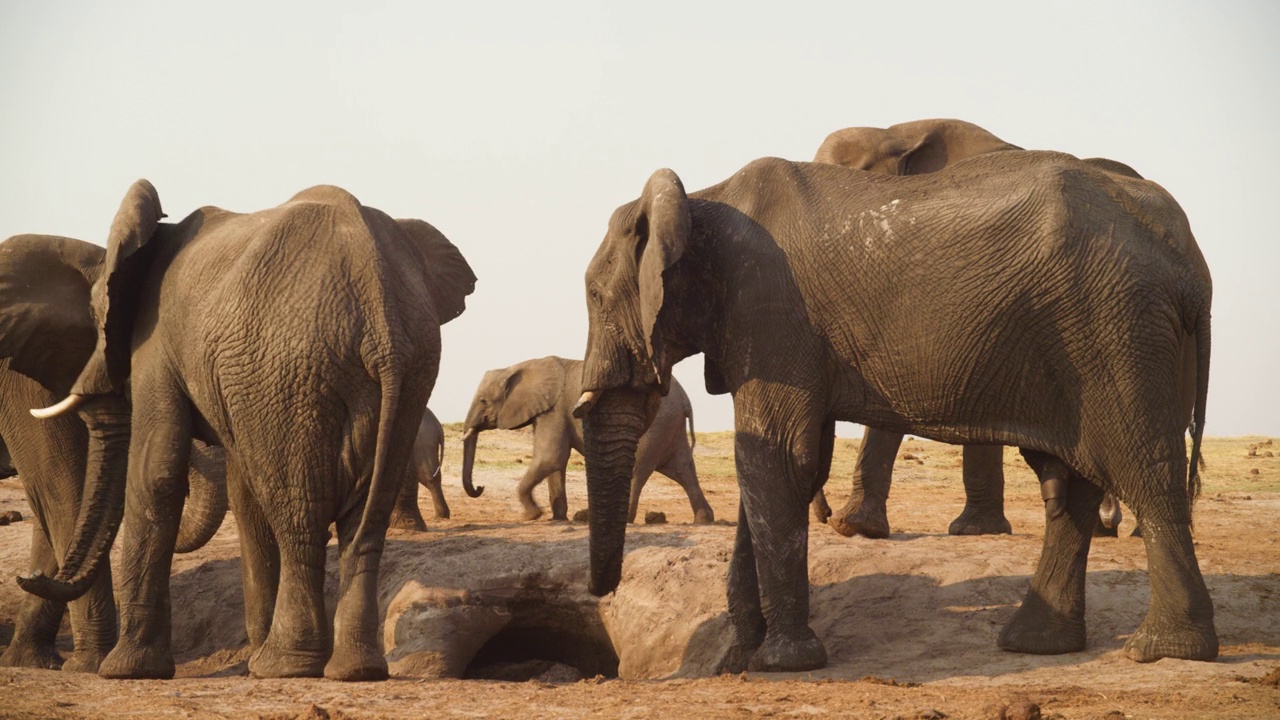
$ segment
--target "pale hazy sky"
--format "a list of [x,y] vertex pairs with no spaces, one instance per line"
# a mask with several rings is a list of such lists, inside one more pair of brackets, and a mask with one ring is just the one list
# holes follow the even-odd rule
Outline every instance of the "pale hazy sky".
[[[1215,278],[1212,375],[1207,430],[1210,435],[1280,434],[1280,216],[1280,30],[1280,4],[1271,2],[801,2],[412,2],[0,2],[0,238],[23,232],[62,234],[102,244],[119,201],[133,179],[149,178],[174,221],[205,203],[245,212],[278,205],[303,187],[331,182],[397,217],[422,217],[443,231],[465,254],[480,279],[465,314],[444,328],[444,358],[431,406],[444,421],[461,420],[483,370],[549,354],[581,357],[586,337],[583,273],[615,207],[636,198],[653,169],[671,167],[690,191],[717,183],[757,156],[809,160],[827,132],[850,125],[882,126],[927,117],[967,118],[1017,145],[1119,159],[1166,186],[1184,207]],[[676,369],[693,399],[699,431],[731,428],[731,400],[703,393],[701,359],[694,356]]]

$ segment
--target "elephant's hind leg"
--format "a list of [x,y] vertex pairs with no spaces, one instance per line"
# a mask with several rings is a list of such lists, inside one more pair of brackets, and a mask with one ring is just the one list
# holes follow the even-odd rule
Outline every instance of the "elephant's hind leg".
[[686,449],[676,451],[675,457],[671,458],[667,463],[658,468],[658,472],[672,479],[685,491],[694,514],[694,523],[701,524],[706,524],[714,522],[714,513],[699,484],[692,454]]
[[966,504],[960,515],[949,525],[948,533],[955,535],[1011,534],[1011,526],[1004,513],[1004,498],[1003,445],[966,445],[963,449],[963,482],[965,490]]
[[846,505],[831,515],[828,522],[835,531],[846,537],[858,535],[870,538],[887,538],[890,533],[886,505],[891,483],[893,462],[903,439],[902,435],[868,427],[864,433],[852,485],[852,493]]
[[1056,654],[1079,651],[1085,648],[1085,581],[1087,557],[1102,494],[1101,490],[1055,458],[1039,453],[1034,455],[1025,453],[1046,489],[1046,525],[1042,553],[1030,587],[1020,607],[998,636],[998,644],[1002,649],[1035,654]]
[[230,455],[227,464],[227,489],[231,508],[237,521],[241,559],[243,594],[245,606],[245,624],[251,650],[256,652],[265,642],[269,634],[280,581],[280,549],[262,508],[254,496],[245,473]]

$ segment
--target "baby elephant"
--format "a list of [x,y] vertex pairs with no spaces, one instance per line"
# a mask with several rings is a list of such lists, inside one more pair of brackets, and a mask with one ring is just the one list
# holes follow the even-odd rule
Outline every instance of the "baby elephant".
[[426,524],[417,503],[419,483],[431,493],[436,519],[446,519],[450,517],[450,511],[442,491],[442,462],[444,450],[444,432],[438,419],[429,409],[425,409],[413,447],[413,454],[390,521],[391,527],[410,530],[426,530]]
[[[550,356],[487,372],[479,385],[466,418],[464,439],[463,484],[469,496],[478,497],[484,489],[472,486],[472,472],[478,433],[492,428],[516,429],[533,423],[534,447],[532,460],[517,489],[525,520],[537,519],[543,514],[531,495],[534,488],[548,477],[553,520],[566,520],[565,471],[571,448],[583,452],[583,430],[581,421],[573,417],[572,411],[581,395],[581,361]],[[680,384],[673,377],[669,393],[663,399],[651,426],[639,440],[632,476],[628,520],[634,523],[641,489],[655,470],[674,480],[687,492],[697,524],[713,522],[714,514],[699,486],[692,454],[693,420],[689,399]],[[689,436],[685,435],[685,418],[689,424]]]

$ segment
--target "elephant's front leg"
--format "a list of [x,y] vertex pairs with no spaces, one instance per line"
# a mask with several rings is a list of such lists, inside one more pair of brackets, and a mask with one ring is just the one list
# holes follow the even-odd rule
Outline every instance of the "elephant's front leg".
[[963,479],[966,501],[963,511],[949,526],[948,534],[957,535],[1011,534],[1011,526],[1004,513],[1004,498],[1003,445],[966,445],[963,449]]
[[170,571],[179,523],[187,491],[187,478],[191,432],[187,400],[174,394],[146,393],[141,383],[135,387],[131,445],[129,454],[119,570],[116,594],[120,625],[118,643],[99,667],[99,675],[109,678],[172,678],[175,670],[171,647]]
[[1056,654],[1079,651],[1085,648],[1085,579],[1088,552],[1102,496],[1102,490],[1054,458],[1041,455],[1043,461],[1037,463],[1029,453],[1028,458],[1039,475],[1046,504],[1046,525],[1042,553],[1030,587],[1020,607],[998,636],[998,644],[1002,649],[1035,654]]
[[746,671],[754,654],[764,641],[766,630],[766,622],[761,608],[759,583],[751,534],[744,505],[740,502],[734,548],[726,580],[728,614],[733,635],[730,645],[716,667],[716,673],[737,673]]
[[852,494],[844,507],[832,514],[828,522],[841,535],[851,537],[856,534],[871,538],[888,538],[890,531],[887,515],[886,504],[891,484],[893,463],[904,436],[868,427],[864,433],[852,485]]
[[775,427],[753,432],[756,423],[739,419],[735,440],[735,453],[742,505],[754,555],[760,595],[760,610],[765,620],[766,633],[763,642],[752,658],[749,668],[764,671],[802,671],[823,667],[828,659],[825,648],[809,626],[809,590],[807,560],[808,531],[807,508],[815,488],[820,464],[820,434],[817,423],[811,430],[781,431]]

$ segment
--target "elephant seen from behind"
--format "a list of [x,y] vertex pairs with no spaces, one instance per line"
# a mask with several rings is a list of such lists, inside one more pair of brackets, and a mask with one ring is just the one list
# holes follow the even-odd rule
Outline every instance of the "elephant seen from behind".
[[1024,600],[997,639],[1004,649],[1041,654],[1077,651],[1085,646],[1085,573],[1092,530],[1105,489],[1130,505],[1142,520],[1151,589],[1149,613],[1124,646],[1130,659],[1212,659],[1219,653],[1212,609],[1190,534],[1191,504],[1200,489],[1198,472],[1209,376],[1211,283],[1184,214],[1157,188],[1127,185],[1095,165],[1061,153],[1009,151],[981,154],[932,174],[892,177],[767,157],[751,163],[720,184],[689,195],[671,170],[655,171],[637,200],[617,208],[585,276],[589,325],[581,398],[590,517],[589,591],[601,596],[616,589],[621,579],[630,481],[638,439],[652,420],[676,362],[702,352],[708,392],[732,394],[735,411],[735,456],[741,501],[726,590],[733,639],[719,669],[801,671],[825,665],[826,649],[808,625],[807,507],[829,472],[836,420],[960,444],[1019,446],[1044,482],[1067,491],[1049,500],[1042,555]]
[[[388,675],[378,624],[377,578],[389,518],[406,474],[420,421],[436,379],[441,352],[440,325],[462,314],[476,278],[461,254],[440,232],[421,220],[396,220],[334,186],[313,186],[273,209],[243,215],[206,205],[176,223],[166,223],[155,187],[141,179],[129,189],[111,226],[101,273],[90,289],[97,341],[64,400],[36,414],[59,419],[76,410],[89,430],[84,508],[55,576],[36,575],[19,580],[26,589],[50,600],[68,600],[83,594],[100,570],[119,527],[125,564],[115,580],[120,638],[98,671],[111,678],[162,678],[174,675],[168,576],[186,484],[190,436],[225,448],[229,499],[239,527],[251,674],[261,677],[320,676],[343,680],[382,679]],[[329,526],[336,523],[339,548],[339,595],[331,626],[322,591]]]
[[[484,430],[533,427],[533,456],[517,490],[525,521],[537,519],[544,513],[532,497],[533,489],[547,479],[553,520],[568,520],[565,473],[571,450],[583,451],[582,426],[572,411],[582,392],[582,361],[549,356],[486,372],[478,387],[466,417],[464,435],[463,484],[469,496],[478,497],[484,489],[474,487],[472,477],[478,434]],[[690,401],[680,384],[672,378],[670,392],[658,406],[653,424],[639,441],[629,482],[628,522],[635,522],[642,488],[655,470],[672,479],[686,491],[697,523],[712,523],[715,516],[699,485],[693,457],[693,416]]]
[[[40,235],[19,235],[0,243],[0,435],[8,457],[20,475],[32,514],[31,572],[56,575],[72,541],[77,516],[80,512],[90,447],[84,422],[71,415],[44,421],[31,417],[26,408],[50,405],[66,395],[95,346],[96,334],[90,307],[90,289],[100,276],[106,251],[102,247],[70,238]],[[78,599],[68,602],[28,595],[20,609],[11,641],[0,658],[0,666],[22,666],[94,672],[118,639],[110,564],[104,558],[100,571]],[[226,514],[225,461],[221,449],[188,439],[192,443],[185,481],[187,492],[175,541],[175,552],[189,552],[203,546],[217,530]],[[74,652],[64,663],[54,644],[65,610],[69,608]]]

